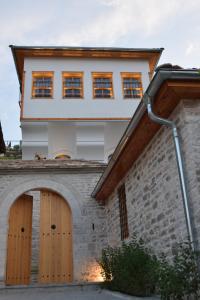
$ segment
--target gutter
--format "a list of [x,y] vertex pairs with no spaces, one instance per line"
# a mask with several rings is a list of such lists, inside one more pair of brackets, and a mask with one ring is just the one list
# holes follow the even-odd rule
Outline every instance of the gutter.
[[194,230],[192,222],[191,211],[189,200],[189,193],[187,187],[186,173],[185,172],[184,163],[181,148],[180,138],[178,132],[175,122],[160,117],[153,112],[152,103],[151,104],[151,99],[147,93],[145,93],[143,100],[146,104],[149,118],[154,122],[168,127],[171,128],[173,137],[176,156],[176,158],[181,189],[183,204],[187,230],[189,242],[190,242],[190,245],[193,250],[197,250],[195,241],[194,236]]
[[10,45],[8,46],[12,49],[27,50],[75,50],[80,51],[78,50],[85,51],[108,51],[121,52],[125,51],[130,52],[149,52],[149,53],[153,52],[162,53],[162,50],[163,52],[164,48],[130,48],[112,47],[88,47],[64,46],[24,46]]

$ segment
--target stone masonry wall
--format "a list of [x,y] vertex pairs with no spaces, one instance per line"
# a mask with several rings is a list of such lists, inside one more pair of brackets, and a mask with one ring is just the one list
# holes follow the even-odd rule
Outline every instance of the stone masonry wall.
[[38,261],[39,263],[39,245],[40,241],[39,241],[40,221],[40,192],[38,191],[32,191],[27,194],[34,196],[33,197],[33,202],[32,221],[32,240],[31,267],[31,280],[33,281],[37,281],[38,274],[39,268]]
[[[8,217],[10,205],[12,204],[10,198],[15,199],[20,195],[18,191],[26,192],[31,189],[45,188],[49,188],[65,196],[66,199],[71,207],[73,220],[73,253],[74,275],[74,281],[78,282],[87,281],[98,281],[100,278],[99,268],[96,260],[99,256],[102,248],[107,246],[107,231],[106,226],[105,211],[104,207],[99,205],[95,200],[91,198],[91,194],[102,172],[100,171],[86,172],[66,172],[58,173],[54,172],[40,173],[36,171],[32,174],[19,172],[14,174],[0,175],[0,263],[0,280],[4,280],[5,275],[6,257],[6,242],[8,226]],[[34,196],[33,211],[33,231],[32,250],[33,254],[32,259],[32,273],[38,274],[38,247],[39,239],[38,235],[39,225],[39,201],[38,192],[33,192]]]
[[[181,193],[172,134],[170,128],[162,127],[143,152],[109,198],[105,207],[107,216],[108,228],[108,239],[111,246],[119,245],[121,243],[120,234],[119,212],[117,190],[122,183],[125,183],[127,203],[128,219],[130,238],[134,234],[144,239],[148,245],[158,253],[163,251],[170,256],[172,247],[178,242],[187,239],[187,233]],[[200,100],[181,101],[170,117],[176,122],[180,133],[183,152],[187,173],[191,205],[193,209],[193,219],[195,226],[198,239],[200,238],[200,170]]]
[[182,131],[183,149],[184,153],[186,170],[188,181],[188,186],[190,194],[191,206],[192,213],[193,219],[193,223],[195,230],[195,237],[198,244],[199,249],[200,247],[200,100],[193,100],[195,101],[187,100],[183,100],[182,107],[185,124],[185,129],[186,130]]

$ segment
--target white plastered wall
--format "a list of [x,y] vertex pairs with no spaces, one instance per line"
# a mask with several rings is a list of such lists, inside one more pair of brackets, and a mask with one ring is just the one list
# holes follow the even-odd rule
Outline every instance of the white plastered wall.
[[[140,99],[123,99],[122,90],[122,85],[120,72],[141,72],[142,78],[143,90],[145,91],[149,83],[149,65],[147,60],[135,60],[125,59],[121,60],[113,59],[84,59],[56,58],[50,59],[46,58],[25,58],[24,66],[25,74],[24,107],[24,117],[27,118],[127,118],[131,117],[137,106]],[[32,71],[54,71],[54,86],[53,99],[32,99]],[[84,90],[84,99],[62,99],[62,71],[74,71],[83,72]],[[113,72],[113,77],[114,99],[93,99],[92,82],[92,72]]]
[[105,144],[104,149],[104,158],[106,162],[111,154],[112,155],[115,149],[125,130],[128,124],[128,122],[124,122],[120,121],[122,122],[111,122],[106,124],[104,131]]
[[74,158],[76,158],[76,127],[67,123],[62,124],[58,123],[49,122],[48,127],[48,158],[53,159],[60,155],[66,155],[73,159]]
[[48,127],[46,122],[24,122],[21,124],[22,132],[22,158],[23,160],[30,159],[34,159],[35,155],[37,154],[41,157],[47,157],[48,155],[48,133],[47,129]]

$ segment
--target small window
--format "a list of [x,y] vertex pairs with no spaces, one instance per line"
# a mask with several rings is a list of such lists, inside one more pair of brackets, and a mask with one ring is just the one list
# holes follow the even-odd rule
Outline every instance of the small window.
[[122,79],[123,97],[126,98],[142,98],[142,89],[141,74],[137,73],[121,73]]
[[112,73],[93,73],[93,98],[113,98],[113,88],[112,77]]
[[32,97],[35,98],[52,98],[53,96],[53,72],[33,72],[32,74],[33,78],[32,89]]
[[128,238],[129,234],[128,223],[127,212],[126,199],[125,184],[123,184],[118,190],[119,206],[120,220],[121,236],[121,240]]
[[67,72],[63,72],[63,98],[83,98],[83,74],[81,73]]

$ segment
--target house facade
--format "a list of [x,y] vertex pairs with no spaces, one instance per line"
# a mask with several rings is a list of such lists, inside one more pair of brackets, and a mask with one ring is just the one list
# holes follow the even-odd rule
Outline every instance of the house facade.
[[[45,284],[97,282],[102,280],[100,267],[97,262],[103,248],[109,246],[119,246],[123,242],[129,242],[133,234],[143,238],[147,246],[151,247],[156,253],[164,252],[170,257],[173,246],[189,237],[198,250],[200,239],[200,199],[200,158],[199,154],[200,138],[200,75],[198,70],[171,69],[158,70],[144,93],[140,102],[131,119],[128,126],[108,163],[70,159],[12,160],[0,162],[0,282],[4,285],[26,285],[34,283]],[[155,115],[174,122],[178,132],[184,168],[184,176],[187,187],[187,202],[189,215],[186,214],[185,203],[180,182],[173,137],[171,129],[154,122],[147,111],[147,97],[151,102]],[[45,119],[45,112],[49,114],[49,110],[39,110],[37,105],[52,104],[57,99],[29,99],[41,120],[28,114],[28,101],[25,105],[25,89],[26,81],[22,81],[21,123],[40,128],[51,121]],[[24,48],[15,65],[22,68],[17,73],[24,75]],[[33,72],[39,72],[31,69],[27,74],[27,80],[33,78]],[[56,128],[68,120],[55,120]],[[54,128],[54,140],[60,132]],[[191,233],[188,229],[188,221],[191,226]],[[70,156],[68,152],[64,152],[65,156]]]
[[11,46],[21,89],[21,98],[20,102],[21,110],[22,148],[22,159],[34,159],[35,155],[52,159],[60,157],[69,157],[73,159],[85,159],[103,161],[107,161],[108,157],[112,154],[141,98],[148,85],[163,49],[131,49],[109,48],[86,48],[54,47],[31,47]]

